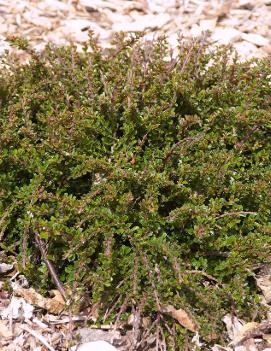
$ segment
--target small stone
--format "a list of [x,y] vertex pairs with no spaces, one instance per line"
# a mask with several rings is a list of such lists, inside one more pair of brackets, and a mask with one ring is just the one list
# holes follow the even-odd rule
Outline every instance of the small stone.
[[257,51],[257,47],[251,43],[244,41],[243,41],[235,44],[234,46],[238,52],[239,53],[243,55],[249,55]]
[[22,317],[22,316],[27,319],[28,319],[32,318],[34,307],[21,298],[17,298],[13,296],[11,300],[9,305],[4,309],[1,312],[1,318],[4,319],[17,319]]
[[91,21],[84,19],[69,19],[71,20],[66,20],[62,22],[62,24],[68,32],[73,32],[84,31],[90,28],[90,27],[93,23]]
[[78,340],[82,343],[86,343],[91,342],[98,341],[102,339],[104,341],[109,342],[112,340],[120,340],[120,333],[117,331],[100,329],[84,327],[85,328],[80,328],[75,330],[75,334],[80,338]]
[[251,43],[244,41],[236,43],[233,45],[236,50],[240,56],[240,60],[243,61],[248,60],[254,57],[257,58],[261,58],[265,56],[266,56],[266,54],[258,49],[256,46]]
[[8,29],[8,25],[5,23],[0,23],[0,33],[6,34],[4,33],[6,33]]
[[8,329],[8,322],[3,320],[0,320],[0,334],[1,338],[9,338],[13,336],[11,335],[13,335],[11,330],[10,329],[9,327]]
[[270,43],[269,39],[264,37],[261,35],[254,33],[248,33],[250,34],[243,33],[242,35],[242,39],[253,44],[257,46],[266,46],[270,44]]
[[216,42],[221,45],[226,44],[224,45],[231,44],[240,40],[242,33],[239,31],[233,28],[218,28],[217,27],[212,35],[212,39]]
[[50,19],[48,17],[42,16],[37,15],[31,11],[29,11],[24,14],[24,19],[28,22],[34,25],[34,26],[41,27],[48,29],[51,29],[52,27],[52,23]]
[[217,21],[217,19],[207,19],[205,20],[201,20],[199,24],[200,29],[203,31],[213,31],[215,29]]
[[82,43],[87,41],[89,37],[88,34],[89,30],[93,30],[100,40],[108,39],[110,34],[109,31],[107,31],[103,29],[98,25],[95,22],[83,19],[73,19],[71,20],[67,20],[62,22],[61,32],[65,35],[65,37],[75,41],[78,43]]
[[71,6],[61,1],[55,0],[46,0],[38,3],[37,6],[38,8],[44,11],[53,11],[51,12],[60,11],[69,11],[71,8]]
[[56,30],[58,31],[53,31],[48,33],[45,39],[46,39],[46,41],[50,42],[56,45],[57,46],[63,46],[68,44],[68,42],[67,40],[63,38],[63,34],[60,31]]
[[267,54],[271,55],[271,45],[270,45],[263,47],[263,49]]
[[120,13],[116,12],[111,12],[107,19],[107,21],[111,27],[114,23],[116,25],[118,23],[130,23],[131,21],[131,17],[127,15],[124,15]]
[[129,23],[120,23],[113,25],[113,30],[116,32],[120,31],[127,32],[139,32],[143,31],[147,29],[160,29],[172,19],[169,15],[170,14],[163,13],[165,14],[153,15],[144,15],[140,16],[137,20]]
[[240,28],[242,25],[242,23],[239,18],[233,17],[227,18],[229,17],[226,17],[219,22],[221,27],[231,27],[235,28],[235,27],[240,29]]
[[200,36],[202,32],[201,28],[198,26],[200,25],[194,24],[191,29],[190,31],[190,35],[194,37]]
[[93,341],[95,342],[90,342],[75,346],[71,348],[70,347],[70,351],[110,351],[117,351],[117,349],[106,341]]
[[147,0],[148,7],[150,11],[154,13],[156,12],[160,13],[165,11],[165,9],[174,8],[176,7],[177,0],[166,0],[168,1],[162,0]]
[[0,274],[7,274],[13,270],[14,266],[13,264],[0,263]]

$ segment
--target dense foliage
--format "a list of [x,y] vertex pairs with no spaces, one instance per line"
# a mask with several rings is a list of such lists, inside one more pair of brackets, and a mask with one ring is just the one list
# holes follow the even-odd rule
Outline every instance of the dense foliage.
[[270,216],[271,144],[271,72],[270,61],[238,63],[230,49],[224,47],[211,53],[203,39],[180,44],[178,58],[172,58],[165,38],[143,44],[134,37],[127,38],[119,36],[111,49],[103,51],[91,37],[83,52],[79,54],[74,47],[56,48],[49,46],[40,54],[25,48],[32,56],[30,64],[22,65],[10,55],[3,59],[0,77],[1,114],[0,119],[0,246],[10,257],[16,254],[20,267],[32,284],[45,292],[54,285],[35,240],[35,234],[43,241],[48,260],[52,262],[60,279],[76,298],[88,295],[91,305],[98,307],[98,322],[106,314],[106,321],[124,320],[132,311],[141,317],[149,316],[160,325],[169,344],[171,330],[175,333],[176,348],[193,335],[161,312],[163,304],[185,309],[200,325],[200,334],[206,344],[223,339],[221,316],[230,311],[249,321],[256,308],[259,298],[252,275],[261,265],[270,262],[271,234]]

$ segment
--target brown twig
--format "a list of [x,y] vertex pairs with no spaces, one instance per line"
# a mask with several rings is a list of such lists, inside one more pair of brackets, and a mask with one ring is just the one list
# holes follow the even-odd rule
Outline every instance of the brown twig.
[[205,132],[203,133],[201,133],[193,137],[188,137],[179,141],[173,145],[169,151],[166,155],[163,161],[163,165],[165,166],[168,162],[170,158],[174,153],[177,148],[183,144],[187,142],[192,142],[190,143],[196,142],[200,140],[205,136]]
[[257,124],[256,126],[252,128],[240,142],[236,144],[236,149],[238,149],[238,150],[242,149],[243,144],[254,134],[254,132],[258,130],[259,128],[259,127]]
[[141,309],[139,305],[139,307],[135,309],[133,305],[132,314],[133,312],[133,323],[132,336],[133,334],[132,341],[132,345],[135,350],[137,345],[137,344],[140,338],[140,333],[141,315]]
[[147,298],[147,294],[145,293],[142,298],[139,304],[134,313],[133,328],[133,340],[137,341],[136,342],[136,344],[134,345],[136,348],[139,342],[142,337],[142,333],[140,333],[140,328],[142,324],[142,313],[144,309],[144,307],[146,303]]
[[177,257],[174,256],[173,258],[172,267],[175,273],[177,278],[180,285],[183,284],[183,279],[180,272],[181,272],[180,264],[179,263]]
[[203,271],[197,270],[187,270],[186,273],[193,274],[198,274],[203,276],[212,281],[213,281],[222,287],[223,287],[223,284],[219,282],[216,278],[209,274]]
[[142,337],[140,341],[137,345],[138,349],[143,348],[143,344],[146,343],[148,338],[151,334],[151,332],[156,325],[157,325],[158,321],[158,319],[155,319],[151,325],[147,330],[143,331]]
[[192,57],[193,51],[195,47],[195,42],[193,42],[189,50],[185,59],[181,68],[180,73],[182,74],[188,63],[191,57]]
[[114,331],[120,326],[118,325],[121,315],[127,310],[128,306],[129,297],[127,295],[124,300],[116,317],[114,327]]
[[41,253],[43,259],[51,276],[53,281],[58,289],[64,300],[67,301],[67,295],[64,286],[58,277],[56,270],[53,264],[48,260],[46,251],[44,247],[44,244],[38,233],[35,233],[35,240],[38,247]]
[[123,297],[123,295],[119,295],[117,299],[113,304],[111,308],[107,308],[107,309],[104,314],[103,318],[103,322],[104,324],[108,316],[110,316],[110,315],[113,311],[115,308],[119,303]]
[[144,263],[148,270],[148,272],[147,272],[151,285],[153,289],[153,293],[156,303],[158,312],[159,311],[161,310],[161,305],[158,292],[156,288],[156,286],[153,275],[153,271],[149,264],[148,260],[145,254],[141,255],[143,263]]
[[56,351],[47,341],[44,336],[43,336],[35,331],[31,329],[26,325],[21,325],[21,329],[22,329],[30,334],[40,341],[48,350],[52,351]]
[[133,288],[132,286],[133,295],[135,296],[137,292],[138,286],[138,258],[135,254],[134,261],[133,278]]
[[[215,277],[203,271],[197,270],[187,270],[186,273],[195,274],[199,274],[206,277],[208,279],[214,281],[217,285],[219,287],[223,289],[224,287],[225,289],[225,285],[217,280]],[[231,295],[226,291],[224,291],[225,296],[229,299],[231,306],[232,309],[235,313],[235,303]]]

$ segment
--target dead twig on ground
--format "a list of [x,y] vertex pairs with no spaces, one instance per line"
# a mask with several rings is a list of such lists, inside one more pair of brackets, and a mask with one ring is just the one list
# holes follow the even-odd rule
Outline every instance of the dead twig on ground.
[[26,325],[21,325],[21,329],[27,332],[33,336],[41,342],[48,350],[52,351],[56,351],[47,341],[44,336],[43,336],[35,331],[31,329]]

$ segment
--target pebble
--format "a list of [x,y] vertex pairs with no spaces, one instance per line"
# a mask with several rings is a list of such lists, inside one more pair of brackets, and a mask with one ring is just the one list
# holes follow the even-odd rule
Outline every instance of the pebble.
[[75,19],[73,20],[69,20],[63,21],[63,26],[59,29],[62,31],[64,38],[70,39],[73,40],[78,43],[82,43],[88,40],[89,37],[88,32],[89,30],[93,30],[98,37],[102,40],[107,39],[109,38],[110,34],[109,32],[101,28],[98,24],[93,21],[88,20],[84,19]]
[[118,32],[118,31],[129,32],[139,32],[143,31],[147,29],[160,29],[170,21],[170,17],[169,14],[164,13],[166,14],[152,15],[142,15],[136,20],[132,22],[128,23],[118,23],[114,25],[113,26],[113,31]]
[[227,44],[236,42],[241,39],[242,35],[242,34],[239,30],[232,28],[221,28],[217,27],[213,33],[212,38],[213,40],[219,44]]
[[241,61],[243,61],[253,58],[251,57],[256,57],[260,58],[265,56],[266,55],[262,52],[257,50],[257,47],[253,44],[249,42],[243,41],[241,42],[235,43],[233,46],[237,51],[241,58]]
[[248,33],[242,33],[242,39],[246,41],[260,47],[263,46],[268,46],[270,43],[269,39],[264,37],[261,35],[255,33],[251,33],[247,34]]
[[12,271],[14,267],[14,265],[12,264],[0,263],[0,274],[6,274]]
[[75,346],[70,349],[70,351],[117,351],[117,349],[106,341],[95,341],[93,342],[89,342],[79,345]]

